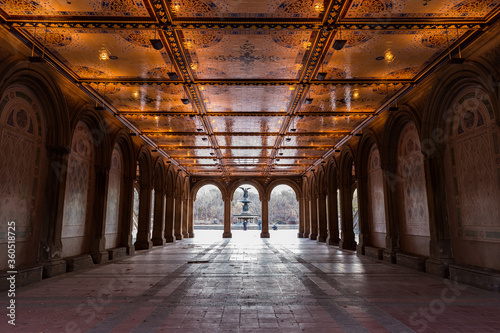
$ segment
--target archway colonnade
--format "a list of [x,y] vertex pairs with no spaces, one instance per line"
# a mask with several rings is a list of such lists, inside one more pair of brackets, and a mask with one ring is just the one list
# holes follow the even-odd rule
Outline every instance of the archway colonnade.
[[[428,84],[402,98],[396,108],[392,108],[352,138],[337,151],[305,175],[302,185],[300,237],[309,238],[345,249],[355,250],[360,254],[402,265],[432,274],[495,290],[498,278],[492,271],[500,271],[500,261],[494,253],[498,253],[500,241],[500,138],[499,85],[491,62],[482,59],[457,66],[451,66],[433,75]],[[358,193],[359,219],[359,241],[355,242],[352,200],[355,189]]]
[[[74,89],[60,76],[42,64],[30,63],[20,55],[5,53],[0,54],[0,152],[0,179],[5,180],[1,185],[0,216],[2,221],[16,221],[17,266],[26,267],[27,281],[56,275],[132,254],[136,250],[145,249],[193,236],[193,205],[198,189],[205,184],[213,184],[220,189],[225,204],[223,237],[231,237],[231,201],[237,187],[248,183],[256,188],[262,203],[262,237],[269,237],[268,204],[272,189],[281,184],[292,186],[299,202],[299,236],[441,276],[454,278],[484,287],[493,286],[500,266],[499,248],[500,244],[500,84],[495,52],[483,51],[480,56],[471,55],[463,65],[450,65],[436,72],[399,101],[397,110],[392,109],[379,115],[359,135],[350,137],[341,148],[301,177],[243,178],[224,183],[218,178],[190,176],[146,145],[142,138],[133,135],[112,115],[94,108],[94,102],[82,92]],[[7,238],[0,235],[0,271],[7,268]],[[133,239],[134,191],[138,192],[137,238]],[[353,216],[353,194],[357,189],[359,216]],[[359,218],[358,243],[353,228]]]

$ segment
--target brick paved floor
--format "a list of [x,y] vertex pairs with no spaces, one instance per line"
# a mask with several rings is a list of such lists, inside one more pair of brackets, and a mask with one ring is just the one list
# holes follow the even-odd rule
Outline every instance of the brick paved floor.
[[[16,297],[17,309],[16,327],[9,326],[5,315],[0,323],[0,332],[271,332],[500,332],[500,295],[356,255],[350,251],[344,251],[308,240],[295,238],[296,231],[277,231],[271,233],[271,239],[261,240],[256,231],[234,232],[233,239],[222,239],[219,231],[198,232],[197,237],[147,251],[139,251],[135,256],[18,288]],[[0,298],[3,310],[7,300],[5,292]]]

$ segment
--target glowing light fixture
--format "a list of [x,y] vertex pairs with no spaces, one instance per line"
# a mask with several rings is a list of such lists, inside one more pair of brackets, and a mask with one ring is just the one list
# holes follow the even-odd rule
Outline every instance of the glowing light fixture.
[[388,63],[392,62],[393,60],[394,62],[395,57],[391,51],[389,50],[387,50],[384,54],[384,60]]
[[99,59],[103,61],[109,60],[110,55],[111,55],[108,49],[104,46],[102,46],[99,50]]
[[324,6],[323,1],[319,0],[313,3],[314,10],[318,12],[322,12],[324,10]]

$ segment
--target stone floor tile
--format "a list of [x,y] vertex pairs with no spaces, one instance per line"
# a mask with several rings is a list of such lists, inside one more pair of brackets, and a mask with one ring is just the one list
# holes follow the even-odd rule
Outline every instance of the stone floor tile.
[[[147,251],[137,251],[136,255],[78,272],[61,276],[18,288],[16,298],[16,326],[13,330],[4,319],[0,324],[0,332],[160,332],[177,333],[206,332],[215,333],[278,332],[282,333],[307,332],[317,333],[346,332],[500,332],[500,295],[468,286],[442,313],[431,312],[432,301],[440,298],[446,285],[442,279],[361,256],[308,240],[295,238],[295,233],[281,238],[262,239],[235,232],[233,239],[221,239],[219,233],[214,237],[197,232],[197,238],[183,240]],[[4,293],[0,297],[0,307],[5,308],[7,298]],[[187,263],[207,259],[209,263]]]

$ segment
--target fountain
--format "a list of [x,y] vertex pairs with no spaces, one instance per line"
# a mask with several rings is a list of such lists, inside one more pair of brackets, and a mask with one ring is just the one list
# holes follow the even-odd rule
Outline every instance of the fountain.
[[237,223],[242,223],[243,225],[243,229],[247,231],[247,227],[248,223],[254,223],[256,219],[257,219],[261,216],[257,215],[254,215],[249,212],[249,205],[251,202],[248,198],[248,190],[251,188],[246,188],[240,187],[241,190],[242,188],[243,194],[243,200],[239,200],[237,201],[243,203],[242,211],[240,214],[234,215],[232,216],[237,217],[238,221]]

